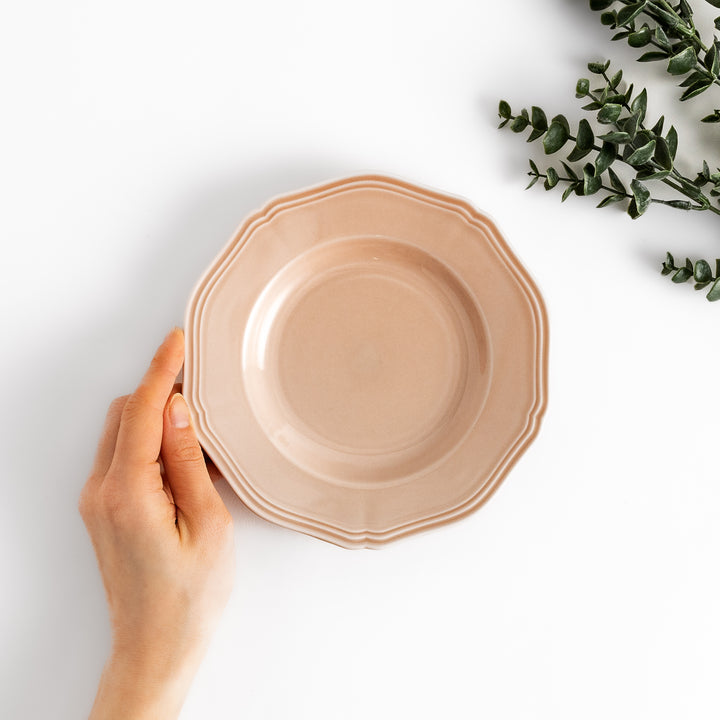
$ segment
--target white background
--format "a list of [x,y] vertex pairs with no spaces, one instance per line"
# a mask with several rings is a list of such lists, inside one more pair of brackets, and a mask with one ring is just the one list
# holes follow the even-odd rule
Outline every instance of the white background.
[[[720,663],[720,478],[717,470],[720,307],[658,273],[666,248],[681,259],[720,255],[717,217],[656,207],[635,223],[617,209],[593,210],[598,199],[572,198],[561,206],[559,192],[523,191],[529,154],[546,165],[541,148],[497,127],[497,99],[582,117],[573,89],[588,60],[612,57],[637,82],[650,88],[649,119],[665,110],[680,132],[680,167],[693,177],[703,156],[717,164],[717,129],[694,122],[713,104],[709,94],[682,106],[661,64],[638,65],[582,1],[389,0],[232,3],[228,0],[104,3],[5,3],[0,24],[2,83],[0,194],[2,345],[2,501],[0,505],[0,717],[77,719],[89,710],[109,644],[107,613],[96,561],[76,508],[108,402],[133,388],[165,333],[182,319],[192,285],[246,214],[277,194],[358,172],[384,172],[465,197],[493,216],[543,292],[550,319],[550,401],[540,434],[489,503],[468,519],[375,551],[348,551],[257,519],[222,485],[234,518],[238,554],[235,592],[183,711],[182,718],[468,718],[568,720],[718,718]],[[697,0],[702,30],[708,35],[713,8]]]

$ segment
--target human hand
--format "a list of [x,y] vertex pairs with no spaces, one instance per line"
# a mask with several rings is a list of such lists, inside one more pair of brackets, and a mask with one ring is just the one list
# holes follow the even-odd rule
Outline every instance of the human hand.
[[143,380],[132,395],[116,399],[110,407],[93,468],[81,495],[79,509],[94,545],[108,601],[113,637],[112,653],[104,670],[91,718],[160,719],[176,717],[231,590],[234,573],[232,519],[209,476],[183,397],[173,393],[175,380],[182,366],[184,347],[182,330],[176,329],[169,334],[157,352]]

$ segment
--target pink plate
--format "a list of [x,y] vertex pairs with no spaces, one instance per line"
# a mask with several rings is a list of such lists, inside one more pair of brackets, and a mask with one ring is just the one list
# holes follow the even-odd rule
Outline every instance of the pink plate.
[[464,201],[388,177],[360,175],[275,199],[245,222],[199,282],[187,307],[185,389],[202,446],[244,502],[265,519],[347,547],[373,546],[462,517],[486,500],[536,434],[546,403],[547,319],[540,293],[490,220]]

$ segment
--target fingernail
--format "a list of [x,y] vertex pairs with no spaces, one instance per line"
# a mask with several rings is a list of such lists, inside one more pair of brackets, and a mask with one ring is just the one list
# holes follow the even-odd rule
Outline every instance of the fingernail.
[[172,336],[176,333],[180,332],[180,333],[184,332],[181,330],[183,329],[178,326],[174,326],[168,333],[166,336],[164,341],[167,342],[170,338]]
[[172,425],[177,428],[187,428],[190,424],[190,419],[188,407],[184,398],[180,393],[176,393],[171,399],[169,409],[169,416]]

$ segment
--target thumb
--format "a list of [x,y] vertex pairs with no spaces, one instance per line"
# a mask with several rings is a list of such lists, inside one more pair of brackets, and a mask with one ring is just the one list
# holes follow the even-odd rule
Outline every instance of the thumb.
[[190,526],[202,524],[206,515],[211,515],[219,499],[208,473],[201,448],[192,425],[188,408],[185,399],[179,392],[172,396],[165,409],[161,454],[167,481],[179,514]]

